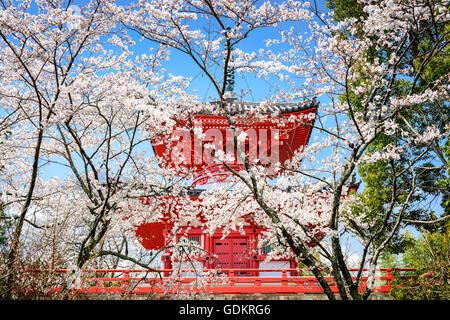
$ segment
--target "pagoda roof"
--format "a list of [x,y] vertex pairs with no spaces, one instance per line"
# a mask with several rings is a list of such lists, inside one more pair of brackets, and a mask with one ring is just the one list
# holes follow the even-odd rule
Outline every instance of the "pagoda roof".
[[317,99],[313,97],[313,99],[300,102],[277,102],[279,103],[246,101],[235,99],[227,99],[225,109],[222,102],[218,101],[214,101],[210,103],[211,108],[206,108],[196,113],[200,115],[219,115],[228,114],[233,115],[242,114],[251,111],[257,110],[263,114],[271,114],[278,113],[282,114],[303,111],[313,108],[317,108],[319,103]]
[[[290,186],[282,190],[286,192],[290,192],[301,191],[307,188],[309,189],[314,188],[312,193],[317,193],[328,192],[332,189],[327,185],[321,185],[319,186],[306,186],[302,185],[294,186]],[[186,187],[180,194],[191,197],[197,197],[199,196],[208,189],[196,188]],[[361,181],[357,181],[355,175],[352,175],[350,179],[345,183],[345,187],[349,189],[357,189],[361,183]]]
[[[278,162],[282,164],[291,159],[296,151],[308,144],[318,106],[318,102],[315,98],[301,102],[282,102],[278,103],[245,101],[234,99],[228,99],[224,102],[214,101],[208,104],[200,105],[195,109],[193,116],[195,126],[195,121],[199,121],[201,129],[204,133],[211,129],[218,130],[222,136],[214,137],[213,141],[220,141],[216,147],[228,153],[231,145],[234,160],[234,171],[244,166],[240,162],[234,140],[230,142],[228,130],[233,126],[227,116],[232,115],[237,115],[234,125],[238,128],[245,130],[255,129],[249,137],[244,150],[250,154],[250,144],[252,149],[252,155],[258,159],[258,163],[269,167],[268,162],[274,163]],[[173,128],[172,133],[164,133],[152,140],[152,147],[161,167],[172,167],[181,174],[186,174],[186,169],[191,170],[196,175],[193,185],[210,183],[210,174],[214,174],[213,180],[220,181],[231,174],[229,169],[211,160],[204,151],[203,142],[198,142],[191,131],[190,136],[183,131],[181,140],[179,136],[181,132],[177,129],[192,125],[188,118],[184,118],[181,111],[179,116],[175,116],[177,123]],[[178,153],[174,158],[170,150],[183,150],[183,161],[177,161],[179,157]],[[257,141],[250,143],[250,139],[257,139]],[[170,136],[175,133],[175,137]],[[264,158],[259,158],[261,154]]]

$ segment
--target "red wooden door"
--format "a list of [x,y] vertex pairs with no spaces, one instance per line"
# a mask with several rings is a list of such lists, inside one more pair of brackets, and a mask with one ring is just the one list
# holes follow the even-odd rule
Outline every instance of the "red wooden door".
[[[218,256],[217,260],[216,267],[223,269],[245,269],[249,268],[249,260],[247,256],[248,244],[248,239],[244,237],[240,238],[220,239],[214,239],[214,253]],[[247,274],[247,272],[240,272],[235,275],[242,274]]]
[[[230,268],[244,270],[248,268],[249,268],[249,261],[247,251],[247,244],[248,246],[247,238],[234,238],[230,241],[232,241],[233,254],[232,255],[232,267]],[[247,272],[241,272],[235,274],[237,275],[247,275]]]
[[232,244],[230,239],[215,239],[214,242],[214,252],[217,256],[217,260],[216,267],[223,269],[227,269],[232,268],[232,249],[231,244]]

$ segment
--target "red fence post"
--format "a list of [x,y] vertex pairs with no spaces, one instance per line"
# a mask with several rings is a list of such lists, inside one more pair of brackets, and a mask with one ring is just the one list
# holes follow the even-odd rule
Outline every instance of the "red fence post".
[[129,272],[130,271],[126,270],[124,272],[124,277],[122,281],[122,286],[124,287],[129,285]]
[[229,274],[230,286],[234,286],[235,284],[235,275],[233,270],[229,271]]
[[394,277],[393,277],[392,273],[392,269],[387,269],[386,272],[386,278],[387,276],[386,282],[386,286],[388,287],[389,293],[391,290],[391,282]]
[[282,273],[282,286],[288,286],[287,278],[287,274],[286,271],[283,270]]

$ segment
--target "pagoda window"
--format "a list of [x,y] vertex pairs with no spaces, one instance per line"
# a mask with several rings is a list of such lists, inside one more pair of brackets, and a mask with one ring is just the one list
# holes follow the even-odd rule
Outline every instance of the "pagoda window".
[[265,243],[262,248],[262,255],[266,255],[273,251],[276,247],[276,245],[267,243]]
[[190,253],[196,249],[201,245],[200,238],[200,236],[181,236],[183,237],[179,237],[177,243],[183,245],[183,247],[178,248],[179,253]]

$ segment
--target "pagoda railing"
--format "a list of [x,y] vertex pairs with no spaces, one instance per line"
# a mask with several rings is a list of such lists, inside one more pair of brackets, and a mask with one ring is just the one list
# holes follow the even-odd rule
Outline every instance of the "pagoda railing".
[[[142,269],[91,269],[81,271],[81,285],[77,288],[71,289],[75,292],[89,294],[102,294],[107,293],[139,295],[148,295],[152,294],[159,295],[203,292],[217,294],[301,294],[320,293],[324,292],[317,279],[313,276],[307,274],[308,270],[296,269],[227,269],[215,270],[161,269],[156,272]],[[394,271],[404,277],[414,277],[411,273],[416,270],[412,268],[381,268],[376,270],[375,284],[371,292],[387,293],[391,291],[392,282],[395,278]],[[325,279],[328,283],[333,293],[338,293],[338,288],[333,277],[325,275]],[[359,287],[360,291],[366,290],[367,282],[367,270],[364,270]],[[358,269],[349,269],[355,280]],[[68,273],[68,269],[61,269],[53,272],[60,273]],[[171,277],[163,277],[166,273],[170,273]],[[34,270],[31,272],[45,272],[41,270]],[[60,291],[60,288],[53,291]]]

